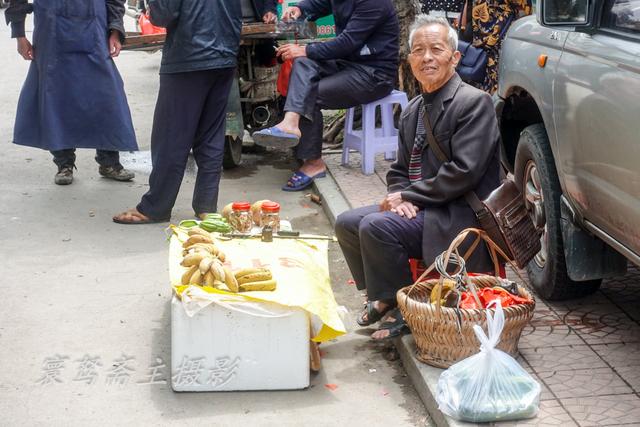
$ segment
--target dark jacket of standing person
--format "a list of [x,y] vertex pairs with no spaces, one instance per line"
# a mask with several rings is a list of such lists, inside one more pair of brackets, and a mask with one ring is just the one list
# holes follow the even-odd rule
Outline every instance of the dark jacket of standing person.
[[150,21],[155,25],[167,28],[167,37],[164,45],[160,73],[175,73],[211,69],[236,67],[241,28],[240,1],[202,0],[197,1],[167,0],[149,0]]
[[252,0],[252,4],[254,8],[257,17],[260,18],[268,12],[277,13],[277,0]]
[[[499,151],[500,136],[492,101],[489,95],[462,82],[456,73],[438,93],[433,101],[429,116],[437,141],[452,161],[442,164],[433,153],[426,142],[422,157],[422,180],[413,184],[409,181],[409,162],[415,139],[418,114],[423,103],[423,97],[419,96],[413,99],[402,113],[400,118],[398,159],[392,165],[386,177],[389,192],[402,191],[402,199],[413,203],[425,212],[425,218],[422,244],[423,258],[429,264],[446,249],[459,232],[468,227],[479,227],[475,213],[463,197],[465,193],[474,190],[480,199],[485,199],[500,183],[499,172],[500,168]],[[468,270],[477,272],[492,271],[492,264],[486,251],[476,251],[468,265]]]
[[306,51],[308,59],[321,60],[342,59],[369,66],[380,70],[395,79],[398,70],[399,34],[399,25],[394,6],[391,2],[383,1],[359,0],[302,0],[297,5],[307,18],[313,21],[321,17],[333,14],[335,20],[336,38],[326,42],[309,44]]

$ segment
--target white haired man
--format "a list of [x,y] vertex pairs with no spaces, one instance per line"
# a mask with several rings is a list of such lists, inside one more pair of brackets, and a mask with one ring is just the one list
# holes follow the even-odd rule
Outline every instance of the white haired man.
[[[413,73],[421,85],[423,93],[412,100],[400,117],[398,157],[387,175],[388,194],[379,205],[364,207],[343,213],[336,220],[336,235],[358,288],[367,290],[368,301],[357,320],[362,327],[376,322],[396,306],[396,292],[413,281],[407,260],[414,258],[423,259],[428,265],[444,250],[462,229],[479,226],[474,212],[464,199],[466,192],[473,191],[482,199],[499,185],[499,130],[490,95],[462,82],[454,70],[461,56],[457,48],[457,34],[444,18],[420,15],[413,24],[409,39],[411,51],[409,59]],[[405,324],[396,309],[373,335],[373,339],[382,339],[400,334]],[[490,271],[492,266],[487,251],[476,251],[467,264],[469,271]],[[443,164],[431,150],[425,136],[430,123],[437,141],[451,160]]]

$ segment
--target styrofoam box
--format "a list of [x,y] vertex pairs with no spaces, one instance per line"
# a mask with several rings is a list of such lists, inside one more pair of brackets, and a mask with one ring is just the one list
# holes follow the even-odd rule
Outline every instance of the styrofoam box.
[[301,389],[309,386],[310,370],[309,340],[310,336],[308,315],[302,308],[283,309],[282,317],[261,317],[226,308],[214,303],[202,309],[192,317],[188,317],[180,301],[174,296],[172,302],[171,330],[172,372],[172,388],[176,391],[221,391]]

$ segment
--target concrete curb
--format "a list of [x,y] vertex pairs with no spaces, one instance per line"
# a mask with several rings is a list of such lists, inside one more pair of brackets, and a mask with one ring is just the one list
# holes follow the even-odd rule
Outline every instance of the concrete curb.
[[395,339],[394,342],[398,351],[405,370],[431,418],[435,425],[439,427],[467,427],[477,425],[472,423],[460,422],[444,414],[438,409],[438,405],[435,399],[438,381],[443,369],[436,368],[423,363],[418,360],[415,355],[416,347],[414,339],[412,335],[406,335]]
[[[416,359],[415,354],[416,346],[412,335],[406,335],[394,341],[405,369],[424,405],[436,426],[441,427],[454,427],[471,426],[475,424],[459,422],[445,415],[439,410],[435,398],[438,379],[442,370],[425,364]],[[344,196],[337,183],[329,171],[326,178],[314,180],[313,188],[322,200],[322,205],[332,225],[334,225],[336,216],[352,207]]]
[[334,225],[338,215],[352,208],[348,201],[344,196],[337,183],[329,171],[328,171],[326,178],[314,179],[313,184],[313,188],[317,194],[321,196],[323,208],[331,224]]

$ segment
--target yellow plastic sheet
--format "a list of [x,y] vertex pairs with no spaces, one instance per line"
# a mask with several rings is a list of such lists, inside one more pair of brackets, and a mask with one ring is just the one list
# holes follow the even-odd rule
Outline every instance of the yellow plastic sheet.
[[[220,296],[227,296],[229,301],[271,302],[290,307],[299,307],[311,314],[312,324],[316,323],[318,327],[312,329],[318,332],[312,339],[317,342],[327,341],[346,333],[330,284],[328,265],[328,240],[276,239],[272,242],[262,242],[258,239],[234,239],[232,240],[217,240],[216,243],[226,255],[226,264],[234,271],[249,267],[265,267],[270,269],[277,282],[277,290],[270,292],[246,292],[237,294],[207,287],[201,288],[211,294],[216,294],[214,300],[220,300]],[[182,242],[188,237],[181,229],[174,227],[174,233],[171,238],[169,261],[171,285],[179,296],[189,287],[181,285],[181,276],[187,269],[179,265],[182,258]]]

